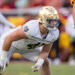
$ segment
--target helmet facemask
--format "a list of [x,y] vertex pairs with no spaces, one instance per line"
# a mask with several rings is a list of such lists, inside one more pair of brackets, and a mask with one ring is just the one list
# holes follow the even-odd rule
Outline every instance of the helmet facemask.
[[46,22],[47,25],[45,25],[48,30],[53,30],[55,28],[53,27],[58,27],[59,25],[59,20],[57,19],[47,19]]

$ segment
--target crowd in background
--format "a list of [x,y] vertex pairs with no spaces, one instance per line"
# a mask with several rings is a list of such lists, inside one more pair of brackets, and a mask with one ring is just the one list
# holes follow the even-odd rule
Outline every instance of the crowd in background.
[[[70,0],[0,0],[0,9],[4,11],[5,10],[9,12],[9,10],[18,9],[23,9],[30,8],[39,7],[47,5],[50,5],[55,7],[59,13],[60,18],[59,23],[59,27],[60,35],[58,39],[56,39],[58,40],[54,42],[51,52],[50,51],[49,57],[52,62],[56,64],[61,64],[59,63],[64,62],[71,61],[69,62],[71,66],[72,65],[75,65],[75,29],[73,27],[74,23],[73,25],[72,9],[72,8],[70,4]],[[16,27],[20,25],[22,25],[28,21],[28,20],[36,18],[35,19],[37,18],[37,15],[25,14],[23,15],[17,16],[13,15],[15,16],[9,16],[7,15],[5,16],[8,20],[9,21],[13,23],[14,25],[15,23],[15,27]],[[0,21],[0,35],[7,30],[10,29],[6,24],[2,24]],[[4,30],[4,28],[5,28],[7,27],[9,28]],[[37,10],[36,8],[35,11]],[[4,13],[3,15],[5,15]],[[18,57],[20,57],[19,55]]]

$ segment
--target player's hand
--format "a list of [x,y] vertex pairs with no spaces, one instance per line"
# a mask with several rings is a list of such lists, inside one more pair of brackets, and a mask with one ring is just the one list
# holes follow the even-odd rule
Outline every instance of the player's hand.
[[35,72],[40,70],[40,65],[36,65],[32,66],[32,71]]
[[0,71],[4,71],[6,67],[6,64],[8,64],[7,52],[3,51],[0,51]]
[[32,66],[32,71],[37,72],[35,71],[39,71],[42,66],[44,62],[44,59],[40,58],[39,58],[34,66]]

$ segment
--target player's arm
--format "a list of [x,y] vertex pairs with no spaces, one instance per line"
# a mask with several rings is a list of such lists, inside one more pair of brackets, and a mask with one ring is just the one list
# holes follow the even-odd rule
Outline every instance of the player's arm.
[[50,51],[53,43],[46,45],[44,45],[43,49],[38,58],[41,58],[45,60],[47,58]]
[[25,39],[23,38],[27,39],[28,38],[25,34],[23,30],[23,27],[22,27],[18,29],[13,32],[7,36],[6,37],[3,44],[2,50],[8,51],[13,41],[18,41],[16,40]]
[[1,71],[5,70],[6,64],[8,64],[9,59],[8,58],[8,52],[11,45],[13,41],[16,41],[24,38],[27,39],[28,38],[25,34],[23,30],[23,27],[17,29],[16,30],[7,36],[6,37],[3,43],[2,50],[0,50],[1,51],[0,54],[0,71]]
[[40,68],[43,64],[45,59],[46,60],[48,57],[48,55],[50,51],[53,44],[52,42],[51,44],[45,45],[44,46],[42,51],[38,57],[38,59],[35,65],[33,67],[32,65],[32,70],[35,71],[41,70],[40,69]]

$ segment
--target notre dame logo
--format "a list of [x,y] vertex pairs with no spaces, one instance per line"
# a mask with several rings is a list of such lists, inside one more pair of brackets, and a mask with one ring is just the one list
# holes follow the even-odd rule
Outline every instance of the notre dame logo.
[[26,32],[29,30],[28,26],[25,26],[24,29],[25,33]]

